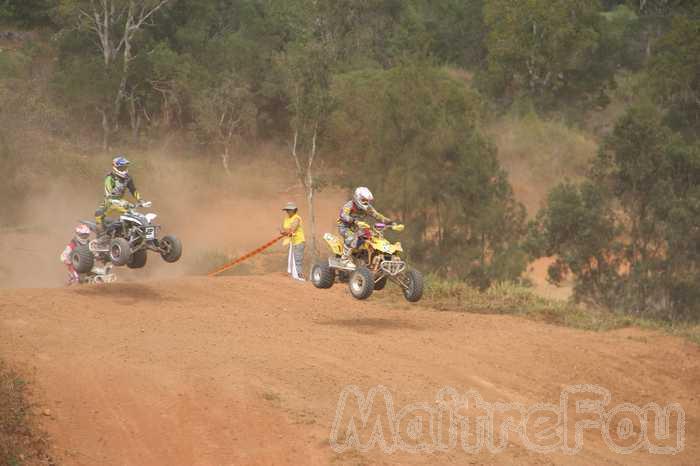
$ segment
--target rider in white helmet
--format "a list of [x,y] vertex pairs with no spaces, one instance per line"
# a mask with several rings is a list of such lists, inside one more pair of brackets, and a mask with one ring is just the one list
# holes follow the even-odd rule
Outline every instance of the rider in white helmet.
[[370,190],[366,187],[357,187],[354,192],[353,199],[349,201],[342,207],[338,221],[338,229],[340,234],[344,239],[344,250],[341,259],[345,267],[353,267],[354,265],[351,259],[351,255],[354,248],[358,247],[358,238],[356,234],[356,222],[365,217],[372,217],[380,222],[387,223],[394,223],[389,218],[379,213],[371,204],[374,198]]
[[75,227],[75,234],[62,253],[60,257],[61,261],[67,266],[69,274],[68,281],[68,285],[79,282],[79,275],[74,267],[70,256],[73,250],[79,246],[88,244],[91,231],[87,225],[81,223]]

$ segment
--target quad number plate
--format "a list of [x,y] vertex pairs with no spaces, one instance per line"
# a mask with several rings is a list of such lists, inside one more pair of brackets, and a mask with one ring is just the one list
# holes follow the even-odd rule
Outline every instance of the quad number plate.
[[154,239],[155,237],[155,228],[151,227],[147,228],[146,229],[146,239]]

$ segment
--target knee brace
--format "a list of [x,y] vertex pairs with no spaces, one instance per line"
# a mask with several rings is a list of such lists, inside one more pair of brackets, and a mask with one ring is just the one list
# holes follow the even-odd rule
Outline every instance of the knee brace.
[[356,248],[357,246],[357,239],[356,235],[352,232],[348,232],[348,233],[345,238],[344,242],[346,246],[352,248]]

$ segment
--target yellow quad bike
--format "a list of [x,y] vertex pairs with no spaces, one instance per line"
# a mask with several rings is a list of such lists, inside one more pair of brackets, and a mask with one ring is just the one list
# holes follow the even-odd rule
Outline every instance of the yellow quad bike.
[[330,233],[326,233],[323,238],[327,243],[332,253],[327,262],[315,263],[311,273],[311,281],[317,288],[326,289],[332,287],[336,281],[347,282],[351,293],[356,299],[365,300],[375,291],[383,290],[390,279],[403,290],[404,297],[410,302],[418,302],[423,294],[424,282],[422,274],[418,271],[407,266],[406,262],[402,259],[403,249],[400,242],[392,243],[384,237],[383,232],[387,229],[399,232],[404,230],[404,225],[389,225],[378,223],[373,225],[363,222],[357,222],[357,233],[359,240],[359,245],[352,254],[353,267],[346,267],[340,259],[343,252],[343,239]]

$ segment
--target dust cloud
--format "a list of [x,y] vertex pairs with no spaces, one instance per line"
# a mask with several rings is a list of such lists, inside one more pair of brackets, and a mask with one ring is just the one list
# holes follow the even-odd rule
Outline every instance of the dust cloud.
[[[303,188],[298,184],[290,157],[281,149],[268,148],[259,154],[239,162],[232,160],[228,174],[218,160],[204,157],[173,157],[164,150],[126,154],[132,163],[130,170],[143,199],[152,201],[154,206],[145,210],[158,214],[155,223],[163,227],[159,235],[173,234],[183,242],[183,258],[175,264],[167,264],[155,253],[150,253],[145,269],[137,270],[120,267],[116,269],[118,280],[122,282],[178,277],[199,273],[211,258],[236,257],[276,237],[283,217],[281,208],[288,201],[296,202],[308,226],[308,215]],[[101,157],[106,161],[102,176],[58,177],[41,181],[44,189],[40,193],[29,194],[23,204],[14,206],[16,221],[0,228],[0,288],[37,288],[65,286],[66,272],[58,257],[72,236],[73,227],[82,219],[93,220],[96,207],[101,202],[103,177],[110,171],[109,157]],[[337,213],[346,196],[338,190],[327,190],[316,196],[317,237],[333,228]],[[283,271],[286,265],[281,244],[271,251],[280,257],[279,271]]]

